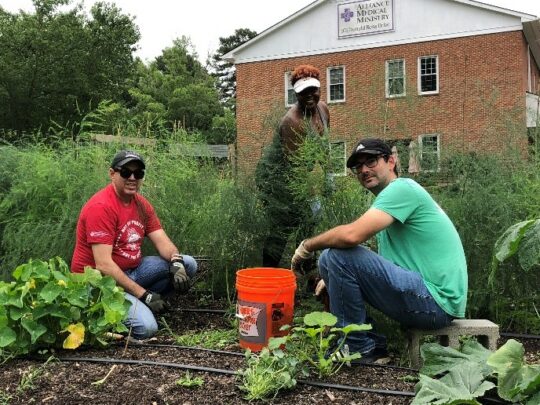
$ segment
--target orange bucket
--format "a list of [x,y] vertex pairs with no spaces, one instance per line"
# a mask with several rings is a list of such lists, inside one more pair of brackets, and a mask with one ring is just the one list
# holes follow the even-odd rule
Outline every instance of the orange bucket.
[[236,315],[239,319],[239,341],[241,347],[255,351],[259,351],[266,346],[270,337],[286,336],[287,331],[279,331],[283,325],[292,324],[294,308],[294,299],[296,287],[296,276],[291,270],[275,268],[249,268],[236,271],[236,289],[238,294]]

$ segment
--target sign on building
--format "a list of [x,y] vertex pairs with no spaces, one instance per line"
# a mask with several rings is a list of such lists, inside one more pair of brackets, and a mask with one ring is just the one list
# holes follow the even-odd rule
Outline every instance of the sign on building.
[[355,36],[373,34],[390,31],[394,30],[394,0],[364,0],[338,4],[338,38],[345,38]]

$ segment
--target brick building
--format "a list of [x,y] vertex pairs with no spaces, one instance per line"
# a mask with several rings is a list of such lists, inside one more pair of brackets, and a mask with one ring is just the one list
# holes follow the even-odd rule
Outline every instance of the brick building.
[[312,64],[321,70],[321,100],[326,101],[330,109],[332,146],[339,167],[344,167],[345,157],[359,138],[373,135],[385,138],[403,150],[409,149],[407,156],[418,156],[422,170],[433,169],[442,153],[448,150],[499,150],[511,144],[523,147],[527,141],[527,127],[535,127],[539,103],[540,21],[534,16],[469,0],[318,0],[278,23],[223,57],[235,63],[237,71],[237,160],[239,170],[250,172],[260,157],[263,148],[270,140],[277,121],[296,100],[288,79],[291,71],[299,64]]

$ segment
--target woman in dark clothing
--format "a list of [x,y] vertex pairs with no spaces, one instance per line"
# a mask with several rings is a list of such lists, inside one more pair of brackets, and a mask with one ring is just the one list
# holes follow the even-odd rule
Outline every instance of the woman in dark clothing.
[[298,101],[288,111],[282,119],[271,144],[265,152],[257,167],[256,174],[257,185],[261,193],[261,197],[267,209],[267,214],[271,223],[272,234],[266,239],[263,250],[263,267],[279,267],[280,261],[289,236],[299,225],[309,222],[310,205],[296,202],[288,186],[288,177],[290,170],[292,156],[304,141],[307,135],[313,133],[322,136],[327,130],[329,126],[329,111],[327,105],[320,100],[320,70],[310,65],[300,65],[292,72],[291,81]]

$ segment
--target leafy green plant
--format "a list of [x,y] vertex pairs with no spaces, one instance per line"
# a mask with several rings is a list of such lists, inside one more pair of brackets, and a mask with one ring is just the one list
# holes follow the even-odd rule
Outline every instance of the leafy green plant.
[[198,333],[176,336],[176,343],[180,345],[189,346],[195,346],[214,349],[221,349],[237,342],[238,340],[238,329],[228,328],[230,329],[219,329],[205,330]]
[[490,275],[490,281],[493,281],[498,265],[516,254],[518,255],[518,260],[521,267],[524,271],[529,271],[536,265],[540,265],[540,219],[533,219],[516,223],[508,228],[495,243],[492,273]]
[[123,290],[119,288],[111,277],[103,277],[99,271],[87,268],[84,274],[71,273],[64,261],[59,258],[55,258],[48,261],[32,261],[17,267],[13,273],[14,282],[0,282],[0,300],[3,304],[0,308],[0,348],[9,353],[22,354],[48,347],[61,346],[67,349],[74,349],[83,344],[106,344],[105,333],[110,332],[124,332],[128,330],[122,322],[127,314],[130,303],[125,300]]
[[497,390],[500,397],[506,400],[514,402],[526,402],[531,405],[540,403],[540,365],[529,365],[524,362],[524,349],[522,344],[512,339],[510,339],[500,348],[487,359],[487,364],[492,367],[498,378],[498,386]]
[[497,386],[497,391],[500,397],[506,400],[532,405],[537,404],[540,397],[540,365],[525,365],[523,345],[514,340],[510,340],[494,353],[486,349],[474,340],[468,340],[462,345],[461,350],[441,346],[435,343],[424,344],[421,349],[424,365],[420,371],[420,380],[415,388],[416,395],[412,405],[427,404],[449,405],[456,404],[481,404],[478,399],[485,395],[487,391]]
[[21,379],[16,389],[17,394],[21,394],[27,390],[35,388],[35,384],[37,380],[42,376],[51,362],[56,360],[54,356],[50,356],[43,364],[38,367],[32,367],[22,375]]
[[201,377],[192,377],[192,376],[189,371],[187,372],[186,372],[184,376],[175,381],[176,385],[188,388],[198,388],[204,385],[204,379]]
[[269,398],[275,398],[279,392],[284,389],[290,389],[296,386],[296,375],[307,375],[307,371],[302,365],[298,359],[284,352],[280,347],[283,342],[283,338],[269,339],[268,347],[264,348],[258,355],[252,353],[249,349],[246,354],[247,367],[239,373],[241,380],[240,389],[246,392],[246,400],[261,400]]
[[[344,352],[344,343],[347,336],[352,332],[357,332],[366,331],[371,329],[371,325],[361,325],[351,324],[341,328],[335,326],[337,319],[333,314],[326,312],[316,312],[308,313],[303,319],[303,326],[297,326],[292,328],[289,335],[282,338],[285,344],[287,353],[302,362],[305,362],[315,369],[320,377],[324,377],[332,375],[338,372],[343,365],[361,357],[360,353],[349,354]],[[335,341],[339,338],[338,342]]]

